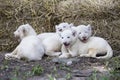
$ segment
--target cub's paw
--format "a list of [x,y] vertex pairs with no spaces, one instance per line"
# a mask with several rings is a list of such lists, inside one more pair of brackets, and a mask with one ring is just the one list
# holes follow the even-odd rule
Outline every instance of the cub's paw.
[[58,57],[63,54],[60,52],[56,52],[53,54],[57,57]]
[[68,56],[66,55],[60,55],[59,58],[68,58]]
[[6,60],[10,60],[13,59],[12,54],[8,53],[6,55],[5,53],[5,58]]
[[80,54],[80,57],[88,57],[88,55],[86,54]]

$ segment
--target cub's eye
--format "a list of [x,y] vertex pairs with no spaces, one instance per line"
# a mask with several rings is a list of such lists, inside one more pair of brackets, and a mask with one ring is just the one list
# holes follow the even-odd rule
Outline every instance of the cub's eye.
[[66,28],[66,26],[63,26],[63,28]]
[[81,32],[78,33],[81,34]]
[[71,38],[69,36],[66,38]]
[[63,39],[65,37],[60,37]]

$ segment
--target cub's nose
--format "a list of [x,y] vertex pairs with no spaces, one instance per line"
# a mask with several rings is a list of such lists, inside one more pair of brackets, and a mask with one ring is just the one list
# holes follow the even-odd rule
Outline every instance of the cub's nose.
[[62,31],[62,29],[59,29],[59,31]]

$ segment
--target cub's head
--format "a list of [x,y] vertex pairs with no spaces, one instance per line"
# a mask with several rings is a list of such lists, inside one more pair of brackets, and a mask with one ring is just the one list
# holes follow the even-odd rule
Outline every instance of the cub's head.
[[79,25],[77,28],[78,38],[79,40],[85,43],[85,41],[86,43],[89,38],[90,36],[91,38],[92,32],[91,25],[86,25],[88,26],[83,25]]
[[62,44],[66,47],[68,47],[72,45],[76,42],[77,38],[77,32],[75,30],[70,29],[63,31],[60,35]]
[[36,35],[36,33],[32,27],[31,25],[27,24],[23,25],[20,25],[16,31],[14,33],[15,38],[19,39],[17,40],[20,41],[25,37],[31,35]]
[[61,23],[60,24],[55,26],[56,32],[56,33],[60,33],[59,34],[65,30],[69,29],[74,25],[71,23],[72,24],[64,23],[65,22]]

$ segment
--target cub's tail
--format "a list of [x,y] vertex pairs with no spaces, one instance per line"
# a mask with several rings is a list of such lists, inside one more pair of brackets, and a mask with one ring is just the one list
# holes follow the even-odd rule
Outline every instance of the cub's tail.
[[113,55],[113,51],[110,45],[108,45],[106,49],[107,50],[107,54],[105,56],[97,57],[99,59],[108,59],[112,57]]

